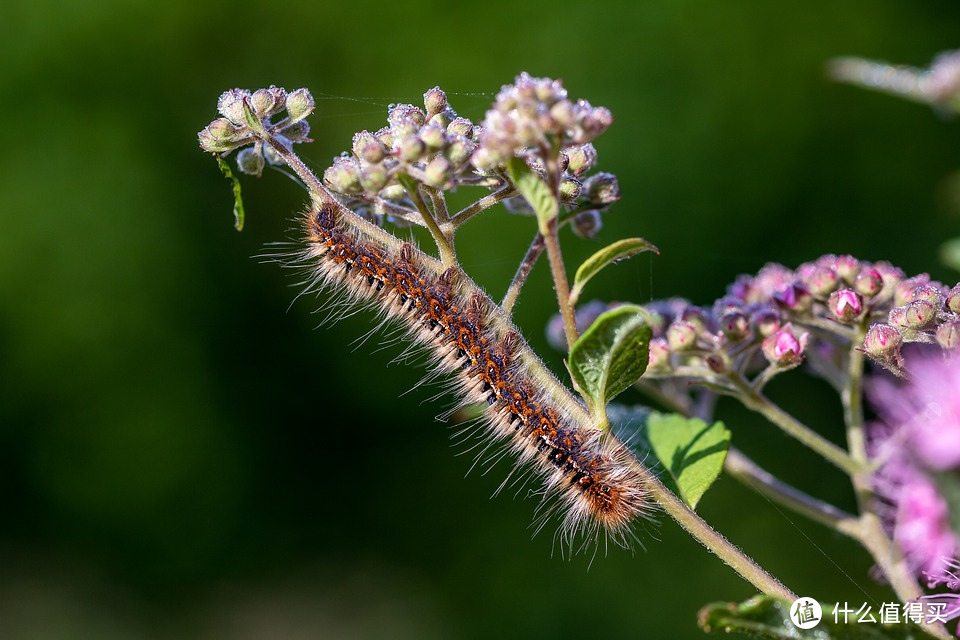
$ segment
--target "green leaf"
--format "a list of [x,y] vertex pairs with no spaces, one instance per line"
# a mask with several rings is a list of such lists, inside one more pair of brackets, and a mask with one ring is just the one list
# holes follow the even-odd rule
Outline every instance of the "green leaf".
[[647,435],[654,454],[672,478],[684,502],[693,509],[720,474],[729,447],[731,434],[721,421],[709,425],[700,419],[688,419],[678,414],[665,414],[653,413],[647,422]]
[[652,332],[645,319],[645,312],[639,307],[627,305],[602,313],[572,346],[569,357],[569,367],[574,383],[587,400],[592,412],[601,419],[601,424],[606,422],[604,410],[607,402],[634,383],[645,371],[648,361],[648,350]]
[[571,304],[575,304],[586,283],[604,268],[642,252],[651,251],[659,254],[659,250],[652,244],[641,238],[627,238],[611,244],[590,256],[577,270],[570,296]]
[[512,157],[507,166],[508,174],[511,180],[533,209],[538,220],[539,230],[546,235],[548,224],[556,218],[559,211],[559,203],[547,184],[535,173],[531,170],[523,159],[518,157]]
[[235,218],[235,227],[237,231],[241,231],[244,225],[245,215],[241,191],[241,186],[239,181],[230,168],[220,155],[216,155],[219,167],[224,176],[232,182],[232,186],[234,197],[234,206],[233,211]]
[[[871,609],[860,614],[855,613],[863,603],[837,603],[844,608],[852,608],[853,612],[847,614],[846,623],[842,613],[838,614],[838,622],[834,622],[834,604],[821,603],[822,613],[820,623],[809,629],[801,629],[794,624],[789,616],[792,603],[758,595],[742,603],[712,603],[702,608],[698,614],[698,624],[704,632],[712,634],[726,634],[738,632],[754,637],[778,640],[814,639],[821,640],[929,640],[930,636],[914,623],[886,624],[881,622],[877,605],[870,605]],[[875,622],[868,621],[871,614]],[[903,619],[902,608],[899,619]],[[858,619],[867,616],[862,622]]]

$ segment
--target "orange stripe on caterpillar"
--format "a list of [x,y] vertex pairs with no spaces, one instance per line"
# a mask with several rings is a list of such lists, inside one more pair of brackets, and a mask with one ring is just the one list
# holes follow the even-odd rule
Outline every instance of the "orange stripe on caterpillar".
[[499,308],[458,268],[446,268],[411,244],[403,242],[336,203],[322,203],[305,214],[307,248],[302,257],[312,270],[314,282],[344,291],[355,301],[377,307],[387,317],[404,323],[413,341],[427,346],[439,366],[456,375],[458,394],[467,402],[485,402],[486,435],[507,445],[545,484],[541,494],[548,502],[539,526],[556,512],[561,518],[560,536],[571,545],[576,534],[585,533],[588,542],[602,532],[624,547],[632,536],[630,523],[652,510],[631,452],[611,433],[596,428],[583,404],[543,365]]

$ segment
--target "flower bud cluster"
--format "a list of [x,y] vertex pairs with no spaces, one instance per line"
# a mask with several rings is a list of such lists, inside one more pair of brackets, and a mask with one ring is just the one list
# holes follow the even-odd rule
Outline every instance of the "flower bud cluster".
[[[511,157],[531,151],[542,160],[548,155],[548,149],[558,146],[562,149],[581,147],[591,142],[608,128],[613,120],[610,110],[602,107],[593,107],[586,100],[571,101],[560,81],[544,78],[535,78],[523,72],[513,84],[504,86],[498,94],[492,107],[486,114],[482,124],[481,142],[483,149],[473,161],[479,170],[491,170],[504,165]],[[580,176],[583,163],[592,164],[590,153],[573,150],[568,155],[568,161],[573,167],[571,173]]]
[[[223,154],[239,149],[237,164],[242,172],[259,176],[266,163],[277,165],[283,164],[282,158],[274,148],[264,144],[264,139],[270,138],[289,149],[294,143],[309,142],[309,126],[305,119],[315,108],[314,99],[307,89],[301,88],[289,93],[282,88],[272,86],[252,92],[242,89],[231,89],[221,95],[218,102],[218,110],[222,117],[213,121],[198,134],[199,145],[206,151]],[[287,111],[287,116],[274,123],[272,118]]]
[[944,350],[960,347],[960,285],[950,289],[922,274],[907,278],[903,271],[886,262],[869,263],[847,256],[829,255],[790,271],[779,265],[768,265],[755,276],[741,276],[731,289],[731,293],[749,303],[772,305],[783,317],[796,323],[824,326],[824,322],[840,325],[869,325],[862,348],[875,362],[896,373],[901,373],[902,362],[900,351],[902,344],[910,342],[937,342]]
[[865,341],[857,347],[882,366],[896,373],[902,373],[901,346],[910,342],[936,343],[944,350],[960,348],[960,284],[948,289],[925,274],[907,278],[903,271],[885,262],[864,262],[849,256],[827,255],[792,270],[778,264],[768,264],[755,274],[739,276],[724,296],[705,308],[677,298],[645,305],[651,315],[654,333],[647,377],[685,376],[696,370],[720,373],[734,370],[746,374],[763,366],[776,372],[792,368],[808,358],[815,371],[823,375],[841,374],[851,340],[867,327]]
[[[506,181],[506,163],[515,155],[523,155],[535,172],[545,174],[544,156],[527,152],[556,139],[559,151],[559,194],[562,203],[580,210],[573,221],[574,231],[588,238],[597,232],[602,224],[598,213],[620,197],[616,177],[606,172],[587,176],[596,166],[597,153],[591,141],[613,121],[607,109],[590,107],[585,101],[571,102],[558,81],[532,78],[523,73],[514,84],[503,88],[480,126],[453,110],[444,91],[435,86],[424,94],[423,105],[390,104],[386,125],[374,132],[362,131],[354,136],[351,149],[338,156],[324,173],[324,182],[352,209],[379,221],[397,211],[396,206],[410,208],[408,195],[398,179],[402,174],[436,191],[449,191],[463,185],[479,185],[495,190]],[[521,195],[503,201],[508,210],[519,213],[532,213]]]
[[469,119],[461,117],[449,106],[446,95],[438,86],[424,93],[423,107],[407,104],[394,104],[389,107],[388,124],[375,132],[361,131],[354,136],[351,150],[343,154],[325,171],[324,180],[335,192],[348,196],[380,196],[392,201],[400,200],[405,192],[396,180],[397,173],[405,173],[435,189],[443,190],[453,188],[458,180],[471,178],[472,170],[469,161],[477,146],[477,129]]

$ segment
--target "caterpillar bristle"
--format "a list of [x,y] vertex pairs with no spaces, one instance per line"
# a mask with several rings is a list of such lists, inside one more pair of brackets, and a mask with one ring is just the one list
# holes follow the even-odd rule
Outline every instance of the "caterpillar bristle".
[[[534,492],[542,500],[535,522],[535,532],[557,517],[561,521],[555,537],[569,550],[594,544],[603,539],[628,548],[637,540],[631,525],[639,518],[647,517],[652,509],[633,455],[613,433],[597,429],[584,405],[546,369],[501,310],[458,267],[444,268],[439,261],[362,219],[332,200],[316,206],[305,214],[307,245],[294,262],[308,267],[307,289],[333,289],[352,312],[367,307],[376,311],[384,321],[398,321],[410,342],[426,350],[438,368],[424,379],[430,382],[437,373],[452,374],[458,405],[482,403],[485,408],[478,422],[461,428],[454,436],[459,439],[478,437],[474,465],[490,469],[506,455],[515,456],[517,463],[497,490],[519,482],[521,489],[530,478],[539,478],[543,486]],[[333,305],[338,320],[347,312]]]

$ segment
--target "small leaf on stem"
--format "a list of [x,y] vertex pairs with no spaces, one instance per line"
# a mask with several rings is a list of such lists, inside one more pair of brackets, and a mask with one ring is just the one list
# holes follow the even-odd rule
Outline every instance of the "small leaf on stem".
[[605,407],[609,401],[635,382],[645,371],[648,361],[648,350],[653,331],[646,321],[646,313],[641,307],[627,305],[602,313],[572,346],[569,357],[570,372],[574,382],[586,399],[599,424],[606,425]]
[[232,182],[232,186],[234,197],[234,206],[233,211],[235,218],[235,228],[239,231],[243,230],[245,216],[240,183],[227,164],[220,155],[216,155],[217,161],[223,175]]
[[587,282],[608,265],[613,264],[642,252],[651,251],[659,255],[659,251],[654,245],[642,238],[628,238],[613,243],[595,253],[582,263],[575,275],[570,297],[571,304],[575,304]]
[[559,204],[555,195],[551,191],[549,186],[535,173],[530,169],[522,158],[512,157],[507,166],[510,179],[533,209],[537,218],[540,231],[545,236],[548,232],[548,225],[557,217],[559,210]]
[[721,421],[710,425],[699,419],[688,419],[678,414],[665,414],[653,413],[647,421],[647,435],[653,452],[674,481],[680,496],[689,507],[695,508],[699,500],[720,474],[729,447],[731,434]]
[[[777,640],[797,639],[840,640],[917,640],[930,637],[916,623],[902,622],[898,624],[879,622],[880,614],[877,607],[861,613],[853,603],[850,608],[840,604],[844,609],[854,608],[849,613],[838,612],[837,622],[834,621],[834,604],[821,603],[821,621],[809,629],[800,629],[791,619],[791,603],[766,596],[758,595],[742,603],[712,603],[703,607],[698,614],[698,624],[703,631],[709,634],[726,634],[737,632],[753,637]],[[859,620],[865,614],[866,618]]]

